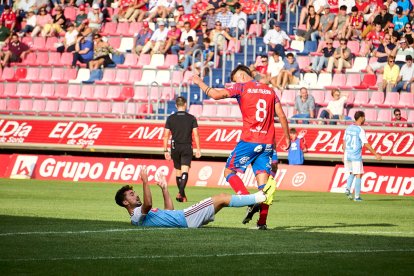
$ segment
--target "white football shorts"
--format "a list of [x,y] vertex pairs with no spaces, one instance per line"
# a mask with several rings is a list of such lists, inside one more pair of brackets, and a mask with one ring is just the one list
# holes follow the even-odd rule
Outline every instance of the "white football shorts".
[[363,166],[363,162],[361,161],[345,161],[344,166],[346,170],[348,173],[357,174],[362,174],[364,173]]
[[214,221],[215,212],[213,202],[211,198],[212,197],[210,197],[195,204],[183,210],[184,212],[185,218],[187,222],[188,228],[198,228],[209,223],[210,222]]

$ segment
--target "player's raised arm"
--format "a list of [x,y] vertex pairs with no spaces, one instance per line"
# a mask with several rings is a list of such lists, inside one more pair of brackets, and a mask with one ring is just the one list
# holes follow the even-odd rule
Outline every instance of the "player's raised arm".
[[163,198],[164,198],[164,209],[167,210],[174,210],[174,205],[169,192],[168,191],[168,186],[167,179],[165,179],[165,175],[162,173],[158,173],[157,176],[158,179],[157,184],[161,189]]
[[210,87],[205,83],[203,81],[198,75],[194,75],[193,78],[193,83],[199,86],[202,91],[208,96],[216,100],[221,99],[228,98],[230,95],[228,90],[224,89],[218,89]]
[[147,170],[146,166],[143,166],[141,169],[140,176],[143,182],[143,203],[141,211],[142,214],[148,214],[152,207],[152,196],[151,191],[149,187],[148,180]]

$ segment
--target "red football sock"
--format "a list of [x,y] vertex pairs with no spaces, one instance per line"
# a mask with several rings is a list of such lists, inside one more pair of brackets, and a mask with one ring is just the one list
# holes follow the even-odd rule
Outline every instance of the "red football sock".
[[269,205],[265,204],[262,203],[261,205],[259,219],[257,222],[257,225],[265,225],[267,220],[268,213],[269,207]]
[[227,176],[227,180],[230,185],[235,192],[240,195],[245,195],[249,194],[249,193],[245,186],[243,182],[238,175],[234,174],[231,174]]

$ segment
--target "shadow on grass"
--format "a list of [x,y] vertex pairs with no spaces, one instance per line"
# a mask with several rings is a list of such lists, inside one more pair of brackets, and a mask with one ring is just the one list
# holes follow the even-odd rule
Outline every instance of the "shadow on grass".
[[336,223],[336,225],[322,226],[324,225],[310,226],[283,226],[272,228],[274,230],[288,230],[303,231],[307,231],[319,229],[328,229],[358,227],[395,227],[399,225],[384,223],[380,223],[360,224],[354,224],[340,223]]

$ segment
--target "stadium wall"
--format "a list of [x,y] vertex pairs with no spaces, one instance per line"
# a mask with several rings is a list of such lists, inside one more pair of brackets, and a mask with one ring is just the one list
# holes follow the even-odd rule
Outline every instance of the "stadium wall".
[[[164,121],[156,120],[116,120],[85,118],[43,118],[2,116],[0,120],[0,148],[87,152],[111,152],[149,154],[158,154],[163,155],[162,143],[164,127]],[[382,163],[395,164],[401,163],[414,164],[414,135],[413,128],[373,127],[365,127],[368,140],[375,150],[383,156]],[[305,137],[308,147],[307,160],[336,161],[342,161],[342,144],[344,132],[346,125],[330,126],[308,125],[291,125],[296,127],[301,136]],[[203,156],[226,157],[240,139],[242,128],[241,122],[215,122],[199,121],[199,131]],[[282,149],[285,139],[281,127],[277,123],[277,148],[279,157],[286,158],[287,154]],[[375,163],[375,159],[367,149],[364,153],[364,159]]]
[[[160,160],[109,158],[64,156],[30,155],[13,154],[11,155],[0,155],[0,160],[2,164],[0,171],[0,177],[4,178],[33,179],[64,181],[113,182],[123,184],[135,184],[140,182],[139,175],[142,167],[146,166],[150,182],[156,181],[158,172],[166,175],[170,186],[175,186],[175,175],[172,161]],[[324,192],[343,193],[348,175],[342,166],[298,166],[281,165],[276,176],[279,190],[311,191]],[[365,173],[362,179],[362,193],[407,196],[414,196],[414,169],[405,168],[377,167],[365,167]],[[225,162],[211,162],[193,161],[188,185],[204,187],[229,187],[223,175]],[[249,166],[245,174],[240,175],[248,188],[257,188],[253,172]]]

